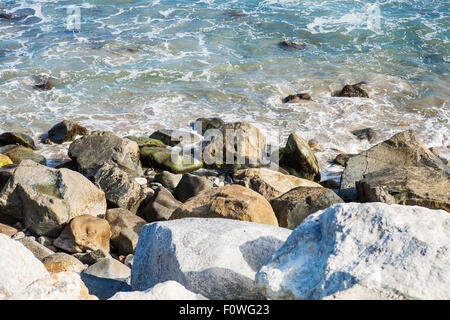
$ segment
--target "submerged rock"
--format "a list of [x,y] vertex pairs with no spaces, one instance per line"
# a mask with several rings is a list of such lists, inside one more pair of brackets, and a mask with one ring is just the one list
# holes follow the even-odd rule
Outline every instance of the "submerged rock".
[[390,204],[416,205],[426,207],[432,209],[443,209],[450,213],[450,182],[449,178],[443,171],[439,171],[428,167],[394,167],[366,174],[361,181],[356,182],[356,188],[358,192],[358,198],[363,202],[382,202]]
[[311,101],[311,97],[309,94],[305,93],[298,93],[300,94],[290,95],[282,99],[282,102],[285,103],[291,103],[300,102],[303,100]]
[[352,134],[356,136],[358,139],[363,140],[368,140],[372,144],[377,137],[377,134],[375,130],[371,128],[363,128],[365,129],[361,129],[352,131]]
[[284,244],[257,273],[255,280],[257,285],[269,299],[321,299],[358,286],[364,292],[363,296],[382,296],[391,299],[450,299],[450,271],[448,267],[450,260],[450,252],[447,248],[450,240],[450,215],[442,210],[435,210],[414,206],[389,205],[381,203],[372,203],[364,204],[350,203],[348,204],[337,204],[309,216],[300,226],[295,229]]
[[288,50],[304,50],[306,47],[307,46],[303,44],[299,44],[291,41],[281,41],[278,45],[280,48]]
[[317,182],[319,182],[321,178],[318,162],[313,152],[307,142],[293,133],[291,133],[287,141],[286,146],[280,153],[279,165],[286,170],[292,175]]
[[100,216],[105,214],[106,210],[105,194],[87,179],[77,172],[66,169],[53,169],[38,164],[30,160],[24,160],[17,168],[0,195],[0,219],[4,222],[23,222],[24,226],[39,235],[57,236],[67,222],[74,217],[86,214],[93,216]]
[[278,222],[270,204],[264,197],[252,190],[239,185],[229,185],[204,191],[187,201],[173,212],[170,218],[172,220],[190,217],[209,218],[223,218],[253,222],[278,226]]
[[0,135],[0,145],[12,145],[17,144],[34,150],[38,150],[33,139],[29,136],[25,134],[17,132],[5,132],[1,134]]
[[357,84],[351,85],[345,85],[341,91],[336,95],[339,97],[360,97],[369,98],[369,97],[368,93],[359,86],[366,83],[362,82]]
[[256,289],[253,281],[255,273],[264,263],[283,243],[290,234],[290,230],[261,224],[225,219],[182,219],[180,220],[153,223],[144,226],[137,247],[132,270],[131,283],[133,290],[146,290],[161,282],[173,280],[178,282],[192,292],[202,295],[210,299],[259,299],[263,298]]

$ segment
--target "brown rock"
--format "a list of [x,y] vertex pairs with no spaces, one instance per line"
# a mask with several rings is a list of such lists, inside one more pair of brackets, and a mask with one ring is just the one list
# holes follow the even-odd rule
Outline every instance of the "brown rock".
[[12,227],[5,224],[0,223],[0,233],[3,234],[4,234],[10,237],[14,236],[18,231],[18,230]]
[[59,248],[72,253],[82,252],[86,252],[86,250],[91,250],[93,251],[99,249],[109,252],[110,248],[109,245],[111,234],[111,230],[108,222],[104,219],[97,218],[90,215],[82,215],[72,219],[62,232],[59,237],[55,240],[54,245]]
[[170,220],[190,217],[213,218],[226,218],[272,225],[279,226],[276,217],[268,201],[259,194],[252,190],[239,185],[229,185],[219,188],[215,188],[205,191],[190,199],[180,207],[173,212]]
[[339,97],[360,97],[369,98],[369,96],[367,92],[359,86],[363,83],[358,83],[360,84],[350,85],[345,85],[343,89],[336,95]]
[[65,253],[59,252],[60,253],[55,253],[44,258],[42,262],[46,268],[50,273],[69,272],[82,272],[86,267],[76,258],[70,255]]

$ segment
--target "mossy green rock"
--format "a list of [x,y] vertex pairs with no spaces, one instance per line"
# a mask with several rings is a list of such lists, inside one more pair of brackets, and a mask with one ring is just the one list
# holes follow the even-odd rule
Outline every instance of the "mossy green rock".
[[161,141],[156,139],[142,137],[130,136],[124,137],[137,143],[139,147],[139,148],[146,147],[159,147],[163,148],[167,146]]
[[13,163],[9,157],[5,155],[1,154],[0,155],[0,168],[4,166],[9,164],[13,164]]
[[321,179],[319,167],[317,159],[306,141],[299,137],[293,132],[289,137],[285,148],[280,150],[280,158],[279,165],[291,174],[300,178],[311,180],[317,182]]
[[10,149],[3,153],[10,158],[14,164],[20,164],[23,160],[28,159],[32,160],[37,163],[44,165],[48,164],[44,156],[37,154],[32,150],[28,148],[21,146],[16,146],[13,148],[7,148]]
[[3,145],[18,144],[28,148],[30,148],[34,150],[38,150],[33,139],[29,136],[25,134],[16,132],[6,132],[0,135],[0,145]]
[[188,155],[180,154],[174,161],[172,158],[172,150],[167,148],[155,147],[144,147],[140,149],[140,158],[142,163],[147,166],[159,168],[169,171],[176,174],[182,173],[186,173],[194,171],[202,167],[203,166],[203,162],[192,157]]

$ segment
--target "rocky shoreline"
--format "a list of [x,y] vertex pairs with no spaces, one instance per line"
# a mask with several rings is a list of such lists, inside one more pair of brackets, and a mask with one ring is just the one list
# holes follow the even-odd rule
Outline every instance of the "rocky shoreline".
[[[110,132],[90,130],[68,120],[58,123],[39,139],[44,144],[71,143],[67,153],[71,160],[52,168],[47,166],[47,159],[35,152],[40,147],[31,137],[19,132],[3,132],[0,137],[0,299],[328,299],[450,299],[450,272],[447,267],[450,262],[450,194],[448,161],[424,146],[412,131],[401,132],[359,154],[340,154],[332,161],[345,167],[339,184],[332,180],[322,180],[314,150],[320,147],[313,141],[306,141],[292,132],[283,148],[267,146],[266,138],[258,128],[246,122],[227,123],[218,118],[201,118],[193,122],[198,134],[176,130],[159,130],[146,137],[120,137]],[[366,96],[360,84],[344,87],[339,96]],[[376,133],[370,128],[353,133],[360,138],[372,141]],[[310,100],[311,96],[296,94],[284,99],[286,103]]]

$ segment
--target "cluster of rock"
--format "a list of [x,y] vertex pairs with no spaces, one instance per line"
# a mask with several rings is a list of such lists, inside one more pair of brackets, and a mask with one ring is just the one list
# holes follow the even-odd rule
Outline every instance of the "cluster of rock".
[[[449,292],[438,280],[450,281],[444,265],[450,258],[447,248],[449,219],[449,169],[443,161],[424,146],[410,131],[402,132],[358,155],[349,155],[339,160],[345,167],[340,186],[330,189],[328,181],[321,181],[320,168],[310,144],[292,132],[279,154],[279,167],[266,164],[266,139],[259,129],[246,122],[227,123],[218,118],[210,119],[201,118],[194,124],[202,126],[197,134],[175,130],[158,130],[147,137],[119,137],[110,132],[90,131],[68,120],[57,124],[40,138],[43,143],[69,143],[68,155],[71,160],[52,169],[35,157],[10,157],[14,148],[22,148],[32,155],[37,148],[33,139],[23,134],[9,132],[0,136],[0,205],[0,269],[6,271],[0,274],[0,299],[174,299],[235,299],[296,298],[317,299],[351,297],[388,298],[450,298]],[[230,130],[239,131],[246,148],[225,138]],[[434,271],[413,284],[411,278],[426,267]],[[435,224],[439,224],[438,236],[423,235]],[[231,165],[208,160],[222,158],[231,156]],[[365,204],[345,204],[344,201],[377,202]],[[428,219],[429,223],[421,225],[421,219]],[[377,273],[383,280],[372,279]],[[431,286],[437,286],[436,292],[431,292]]]

